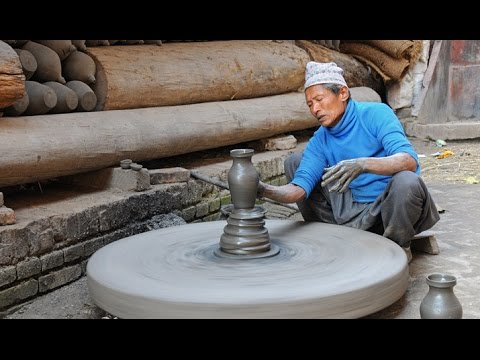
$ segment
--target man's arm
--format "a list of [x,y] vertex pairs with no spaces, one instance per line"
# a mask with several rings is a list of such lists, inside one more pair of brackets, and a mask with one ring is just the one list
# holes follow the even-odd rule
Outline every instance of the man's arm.
[[343,192],[347,190],[350,183],[360,174],[366,172],[381,175],[391,175],[404,170],[415,171],[417,167],[417,164],[415,160],[410,154],[404,153],[398,153],[387,157],[375,158],[371,157],[346,160],[340,162],[334,166],[325,169],[326,171],[322,178],[322,186],[325,186],[331,183],[335,184],[328,189],[331,191],[336,191]]
[[393,155],[385,157],[379,158],[365,158],[365,172],[381,175],[392,175],[398,172],[406,170],[416,172],[417,164],[415,160],[410,154],[404,153],[398,153]]
[[289,184],[280,186],[276,186],[260,182],[258,186],[258,192],[257,190],[258,197],[264,197],[283,203],[293,203],[298,201],[304,199],[306,194],[305,190],[301,187],[293,184]]

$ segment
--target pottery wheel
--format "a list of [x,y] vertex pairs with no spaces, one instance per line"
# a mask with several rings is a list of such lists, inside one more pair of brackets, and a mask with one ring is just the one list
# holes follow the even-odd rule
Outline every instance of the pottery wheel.
[[267,220],[266,224],[272,243],[281,247],[277,256],[255,259],[228,259],[214,255],[226,222],[219,221],[182,225],[143,233],[114,242],[98,250],[90,259],[87,266],[87,279],[90,296],[96,305],[113,315],[123,318],[358,318],[378,311],[397,301],[406,291],[409,277],[407,259],[403,250],[393,242],[379,235],[343,226],[287,220]]

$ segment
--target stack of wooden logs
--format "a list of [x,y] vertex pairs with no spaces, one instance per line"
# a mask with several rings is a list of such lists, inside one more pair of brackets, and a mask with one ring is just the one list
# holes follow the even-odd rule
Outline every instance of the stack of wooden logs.
[[[231,40],[233,41],[165,42],[161,47],[156,44],[141,44],[125,46],[87,46],[85,54],[77,46],[61,63],[62,72],[56,72],[56,80],[41,78],[39,85],[54,81],[59,86],[74,80],[67,78],[65,61],[77,52],[88,55],[95,63],[94,82],[88,83],[97,100],[94,112],[12,117],[6,116],[0,119],[0,187],[14,185],[85,172],[118,165],[120,160],[127,158],[140,162],[251,141],[317,126],[318,122],[309,112],[303,92],[305,66],[308,61],[334,61],[345,66],[345,76],[351,87],[365,86],[377,90],[377,83],[372,79],[364,65],[349,56],[310,42],[258,40]],[[26,50],[26,42],[19,49]],[[35,47],[46,45],[35,42]]]

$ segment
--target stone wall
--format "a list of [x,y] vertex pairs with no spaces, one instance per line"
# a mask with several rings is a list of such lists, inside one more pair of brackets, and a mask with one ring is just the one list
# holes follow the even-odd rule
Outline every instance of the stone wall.
[[[229,191],[191,178],[188,182],[154,185],[148,190],[139,192],[114,189],[93,191],[86,188],[71,186],[61,202],[62,190],[55,188],[51,193],[56,200],[43,201],[40,205],[31,204],[22,209],[25,199],[10,199],[9,204],[17,213],[17,224],[0,227],[0,311],[6,312],[13,307],[56,289],[77,279],[84,275],[89,257],[97,250],[114,241],[136,234],[162,227],[159,223],[169,216],[174,225],[182,223],[222,220],[221,206],[231,203]],[[283,161],[290,151],[284,150],[255,155],[253,161],[261,176],[262,181],[278,185],[286,183],[283,166]],[[231,161],[196,167],[195,170],[225,181]],[[46,198],[51,194],[44,188],[42,196]],[[32,201],[31,196],[27,195],[28,201]],[[175,222],[175,218],[184,220]]]

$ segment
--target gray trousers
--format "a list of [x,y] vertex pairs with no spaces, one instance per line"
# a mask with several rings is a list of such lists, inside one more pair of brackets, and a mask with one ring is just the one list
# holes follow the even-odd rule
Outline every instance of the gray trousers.
[[[354,201],[350,189],[342,193],[330,192],[319,184],[313,190],[309,198],[297,203],[300,211],[305,221],[315,221],[348,226],[376,233],[392,240],[402,247],[409,246],[413,236],[432,227],[440,218],[434,202],[423,181],[416,173],[409,171],[402,171],[393,175],[384,192],[372,203],[359,203]],[[292,180],[302,158],[302,153],[294,153],[284,161],[285,172],[288,182]],[[327,187],[334,185],[330,183]]]

